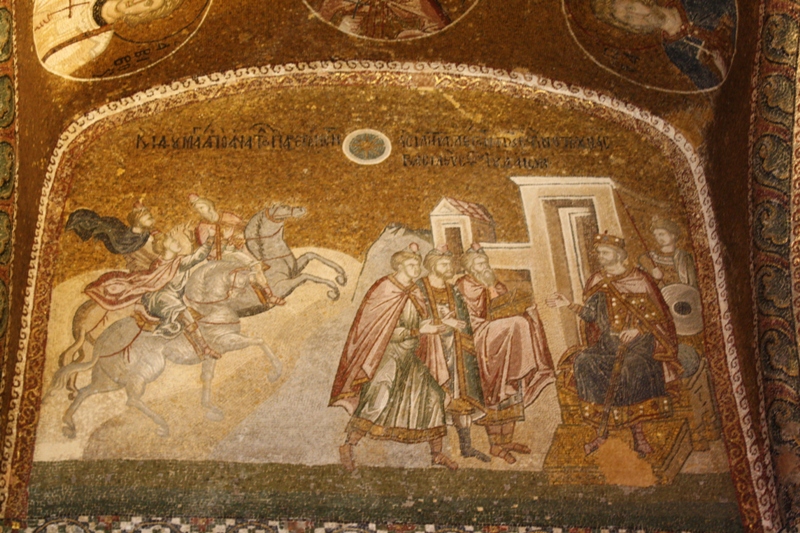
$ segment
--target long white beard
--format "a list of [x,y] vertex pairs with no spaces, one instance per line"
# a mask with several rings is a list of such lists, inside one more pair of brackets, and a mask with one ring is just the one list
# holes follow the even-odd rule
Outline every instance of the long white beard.
[[487,269],[481,273],[473,272],[475,271],[469,273],[482,284],[487,287],[493,287],[497,284],[497,279],[496,275],[494,271],[490,269]]

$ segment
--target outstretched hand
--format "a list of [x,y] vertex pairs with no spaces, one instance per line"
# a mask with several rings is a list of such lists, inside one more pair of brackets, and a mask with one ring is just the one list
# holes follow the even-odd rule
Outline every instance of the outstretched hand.
[[656,267],[651,271],[651,273],[654,279],[658,280],[662,280],[664,276],[663,272],[660,268]]
[[627,329],[620,332],[620,339],[623,344],[628,344],[638,337],[640,335],[640,331],[635,328],[630,328],[632,329]]
[[455,316],[455,312],[451,311],[442,319],[442,323],[453,330],[462,331],[466,328],[466,322],[458,319]]
[[559,308],[568,306],[572,303],[567,297],[560,293],[555,293],[546,298],[546,304],[550,307],[555,308]]
[[432,320],[426,320],[421,322],[419,330],[420,334],[428,334],[432,335],[444,333],[448,328],[443,324],[438,325],[434,325]]

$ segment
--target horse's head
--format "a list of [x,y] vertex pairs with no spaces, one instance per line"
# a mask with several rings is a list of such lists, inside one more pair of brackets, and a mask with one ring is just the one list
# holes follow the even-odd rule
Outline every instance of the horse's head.
[[275,202],[270,204],[253,216],[246,226],[244,234],[248,251],[259,261],[266,262],[275,259],[284,259],[292,255],[284,240],[283,232],[285,221],[289,219],[303,217],[307,210],[303,207],[297,207],[282,203]]
[[278,202],[277,202],[267,206],[267,212],[270,219],[276,221],[283,221],[292,218],[300,218],[306,215],[307,211],[305,207],[292,206]]

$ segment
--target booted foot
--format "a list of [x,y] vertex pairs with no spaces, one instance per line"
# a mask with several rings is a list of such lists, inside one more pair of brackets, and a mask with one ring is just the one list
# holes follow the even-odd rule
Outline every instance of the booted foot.
[[273,295],[269,297],[267,301],[270,305],[275,306],[280,306],[285,305],[286,301],[286,300],[277,296]]
[[634,444],[634,449],[638,454],[640,458],[644,458],[648,454],[652,453],[653,450],[646,438],[641,423],[638,423],[631,427]]
[[634,445],[634,449],[638,454],[640,458],[644,458],[647,455],[653,452],[653,450],[648,441],[642,436],[641,438],[635,440]]
[[432,464],[444,466],[451,470],[458,470],[458,464],[442,453],[433,453],[432,456]]
[[204,351],[203,358],[204,359],[210,358],[219,360],[222,357],[221,354],[210,348],[206,348]]
[[519,453],[524,454],[531,454],[531,449],[527,446],[523,444],[519,443],[511,443],[506,445],[501,445],[505,450]]
[[497,445],[492,445],[490,448],[490,455],[494,456],[504,460],[507,464],[513,464],[517,462],[514,456],[502,447]]
[[484,453],[474,448],[470,448],[466,449],[461,449],[461,453],[462,457],[469,458],[475,458],[480,461],[487,463],[491,461],[491,457]]
[[584,446],[585,455],[590,455],[598,450],[603,443],[605,442],[606,438],[602,437],[598,437],[592,441]]
[[356,468],[353,456],[353,447],[348,444],[344,444],[339,447],[340,460],[344,469],[348,472],[353,472]]
[[467,458],[475,458],[483,462],[490,462],[491,458],[487,455],[479,451],[472,447],[471,441],[470,428],[468,427],[458,427],[457,430],[459,441],[459,445],[461,456]]

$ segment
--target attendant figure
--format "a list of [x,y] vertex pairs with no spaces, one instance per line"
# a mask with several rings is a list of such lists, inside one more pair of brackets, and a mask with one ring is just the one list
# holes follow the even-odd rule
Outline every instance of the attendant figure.
[[217,239],[214,247],[209,255],[209,259],[214,260],[223,258],[223,254],[240,252],[245,249],[244,229],[246,225],[242,218],[234,213],[227,211],[218,212],[215,203],[209,199],[201,197],[196,194],[189,194],[189,202],[196,213],[200,215],[201,219],[196,228],[195,233],[197,243],[201,245],[205,243],[212,234],[212,230],[216,233]]
[[555,293],[546,300],[551,307],[568,307],[585,322],[588,346],[575,356],[573,369],[584,418],[597,429],[597,437],[584,446],[587,455],[597,450],[606,440],[609,427],[631,427],[635,449],[642,457],[653,451],[643,430],[642,421],[663,417],[670,413],[670,402],[665,385],[681,375],[681,366],[677,358],[678,343],[674,325],[668,308],[654,279],[641,269],[628,266],[624,239],[606,234],[595,236],[594,248],[601,270],[590,277],[583,292],[584,305],[573,303],[564,294]]
[[[429,342],[440,343],[445,356],[449,378],[446,384],[447,391],[452,399],[446,409],[448,418],[456,428],[462,457],[475,458],[486,463],[491,460],[489,456],[473,447],[471,437],[471,428],[473,420],[486,416],[478,360],[473,340],[468,308],[461,294],[453,284],[455,273],[454,257],[445,246],[430,251],[425,257],[424,267],[430,273],[417,282],[426,299],[430,315],[433,319],[433,324],[444,324],[449,327],[438,336],[428,336]],[[423,349],[422,354],[438,351]]]
[[[429,313],[424,295],[415,281],[421,275],[421,260],[415,245],[410,249],[397,252],[391,258],[392,274],[378,280],[366,294],[350,330],[340,361],[331,394],[330,405],[343,407],[352,416],[346,428],[347,438],[339,450],[341,461],[347,471],[355,470],[354,449],[363,437],[411,444],[428,442],[433,465],[442,465],[455,471],[458,465],[443,453],[443,439],[446,435],[445,403],[449,399],[445,388],[448,378],[447,363],[440,343],[432,343],[430,337],[438,337],[448,329],[447,324],[435,324]],[[419,354],[420,345],[432,345],[423,359]]]
[[639,263],[658,283],[659,287],[679,283],[688,285],[697,288],[697,279],[694,261],[691,254],[677,246],[681,233],[680,227],[674,222],[656,216],[651,223],[650,230],[658,246],[658,250],[652,250],[640,257]]
[[485,426],[490,444],[490,454],[501,458],[511,465],[517,461],[511,452],[527,454],[531,452],[528,446],[513,440],[516,422],[524,420],[524,409],[535,400],[546,386],[554,382],[555,377],[552,360],[542,324],[535,306],[529,307],[523,316],[492,319],[491,314],[492,301],[507,292],[506,286],[499,282],[486,254],[477,244],[461,257],[462,265],[467,274],[456,282],[456,287],[466,303],[478,358],[486,415],[475,423]]

